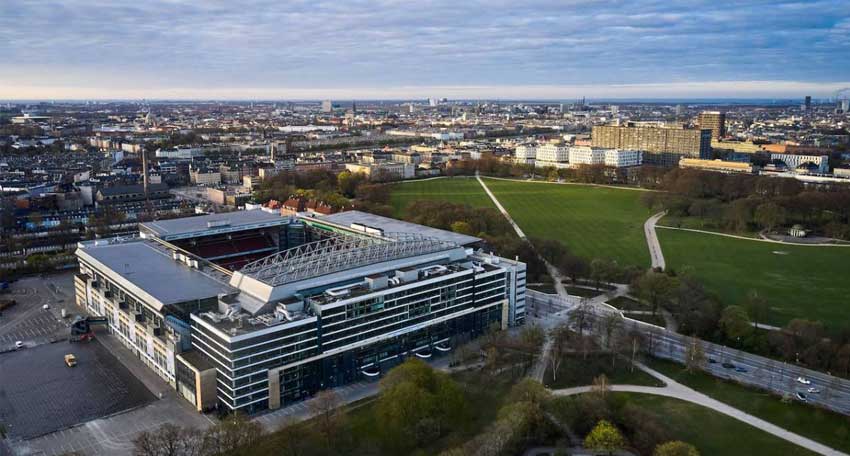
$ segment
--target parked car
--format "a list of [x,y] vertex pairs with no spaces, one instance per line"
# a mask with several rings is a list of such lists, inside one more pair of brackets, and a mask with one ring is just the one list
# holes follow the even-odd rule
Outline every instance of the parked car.
[[735,367],[734,364],[728,362],[724,362],[723,364],[722,362],[722,367],[727,369],[731,369]]
[[24,345],[22,341],[16,341],[15,344],[15,348],[18,349],[24,348]]
[[807,385],[811,384],[811,381],[803,377],[798,377],[796,380],[797,382],[802,384]]
[[807,402],[807,398],[805,394],[800,392],[797,392],[795,395],[797,399],[803,402]]
[[738,367],[735,367],[736,372],[744,373],[749,371],[747,370],[749,369],[745,369],[747,368],[741,366],[736,366]]
[[811,387],[807,389],[807,392],[813,394],[818,394],[822,391],[821,390],[815,387]]
[[69,354],[64,355],[64,360],[66,364],[68,367],[72,367],[76,366],[77,362],[77,360],[74,354]]
[[717,360],[713,358],[708,358],[708,363],[711,364],[716,364],[717,362]]

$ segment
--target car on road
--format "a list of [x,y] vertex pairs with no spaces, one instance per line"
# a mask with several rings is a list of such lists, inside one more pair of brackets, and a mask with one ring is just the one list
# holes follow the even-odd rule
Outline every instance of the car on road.
[[807,393],[814,394],[818,394],[822,391],[821,390],[815,387],[811,387],[807,389]]
[[748,372],[748,368],[747,370],[746,368],[741,366],[737,366],[736,368],[735,366],[735,371],[740,373],[744,373]]
[[724,362],[721,364],[723,368],[730,369],[734,368],[735,367],[734,364],[728,362]]
[[807,402],[807,398],[805,394],[800,392],[797,392],[795,395],[797,399],[803,402]]
[[717,360],[713,358],[708,358],[708,363],[711,364],[716,364],[717,362]]
[[70,353],[64,356],[64,359],[65,363],[68,367],[72,367],[76,366],[77,362],[77,360],[74,354]]
[[15,348],[18,349],[24,348],[24,345],[22,341],[16,341],[15,344]]
[[811,381],[803,377],[798,377],[796,380],[797,382],[802,384],[807,385],[811,384]]

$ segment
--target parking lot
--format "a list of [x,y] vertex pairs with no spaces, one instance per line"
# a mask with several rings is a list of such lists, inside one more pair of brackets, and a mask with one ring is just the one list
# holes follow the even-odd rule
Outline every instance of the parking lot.
[[[154,395],[98,342],[72,343],[62,341],[0,354],[0,422],[5,423],[11,440],[28,439],[146,404],[154,400]],[[63,356],[71,352],[77,357],[78,365],[72,368],[65,365]]]
[[[73,272],[29,277],[21,279],[11,284],[9,291],[3,294],[0,299],[15,300],[17,304],[4,310],[0,319],[0,352],[15,348],[15,342],[20,341],[27,347],[32,347],[58,339],[67,338],[68,326],[71,320],[70,316],[64,319],[61,316],[61,311],[64,307],[70,314],[76,311],[74,304]],[[43,309],[43,305],[48,305],[48,310]]]

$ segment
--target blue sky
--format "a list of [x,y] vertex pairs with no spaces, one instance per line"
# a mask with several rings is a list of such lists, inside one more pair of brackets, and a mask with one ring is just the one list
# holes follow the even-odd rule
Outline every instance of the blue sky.
[[850,0],[796,2],[774,1],[712,1],[642,0],[601,2],[574,0],[550,1],[288,1],[284,0],[196,1],[158,0],[1,0],[0,5],[0,99],[23,98],[417,98],[433,96],[458,98],[687,97],[796,97],[806,94],[827,98],[835,89],[850,85]]

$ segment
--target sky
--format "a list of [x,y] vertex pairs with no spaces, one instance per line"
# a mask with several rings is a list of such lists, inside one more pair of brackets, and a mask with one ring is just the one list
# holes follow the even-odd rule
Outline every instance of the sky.
[[0,0],[0,99],[409,99],[426,97],[528,99],[621,98],[758,98],[829,97],[838,89],[850,86],[850,0],[820,1],[690,1],[668,0],[561,1],[387,0],[369,1],[231,0]]

